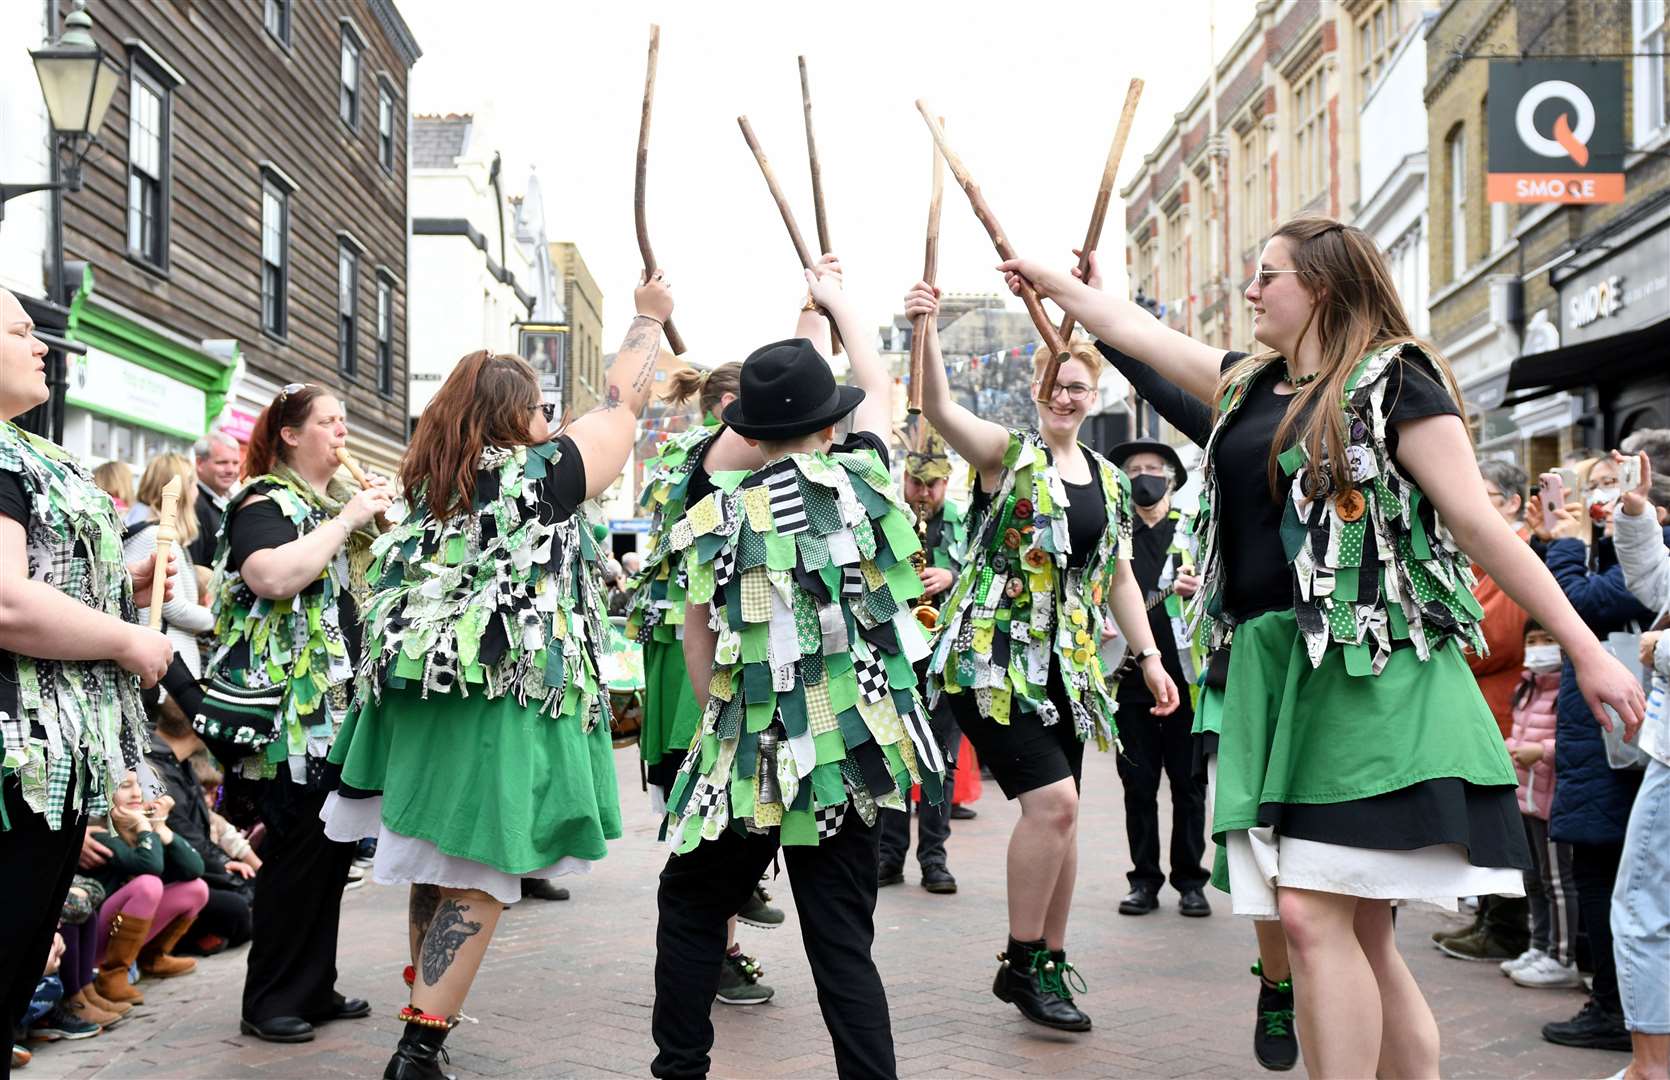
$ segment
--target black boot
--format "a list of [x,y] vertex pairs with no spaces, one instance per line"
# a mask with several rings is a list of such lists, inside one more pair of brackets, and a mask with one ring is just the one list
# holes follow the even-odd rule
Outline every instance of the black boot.
[[1274,1071],[1286,1071],[1294,1068],[1298,1055],[1298,1047],[1294,1026],[1294,1001],[1291,978],[1274,983],[1263,976],[1261,960],[1251,967],[1251,972],[1261,978],[1253,1042],[1255,1057],[1263,1068]]
[[1028,1020],[1058,1030],[1081,1032],[1091,1030],[1091,1019],[1076,1007],[1064,980],[1071,969],[1065,963],[1064,952],[1059,962],[1042,941],[1020,942],[1011,937],[1004,953],[998,954],[1001,965],[993,984],[993,994],[1001,1000],[1015,1005]]
[[449,1030],[408,1022],[396,1051],[385,1069],[384,1080],[457,1080],[456,1076],[441,1069],[440,1062],[450,1062],[443,1045]]

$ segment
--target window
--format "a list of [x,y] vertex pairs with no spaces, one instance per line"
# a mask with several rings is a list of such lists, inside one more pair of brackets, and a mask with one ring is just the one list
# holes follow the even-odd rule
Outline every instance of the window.
[[159,269],[166,268],[167,242],[167,176],[169,161],[169,93],[163,82],[137,64],[132,70],[130,85],[128,193],[127,203],[128,249],[137,259]]
[[361,45],[345,21],[342,28],[341,46],[339,115],[350,128],[357,128],[359,109]]
[[1502,249],[1509,242],[1510,204],[1502,202],[1492,202],[1490,206],[1490,251],[1493,253]]
[[288,48],[291,42],[291,16],[292,0],[265,0],[264,11],[264,24],[267,32]]
[[1295,206],[1302,208],[1328,190],[1328,138],[1326,71],[1319,65],[1295,86],[1293,95],[1295,134]]
[[392,395],[394,390],[393,313],[393,282],[386,274],[378,273],[377,311],[378,391],[385,395]]
[[350,378],[355,376],[357,369],[356,345],[357,299],[359,264],[359,254],[345,237],[339,240],[339,271],[338,275],[339,297],[338,362],[340,372]]
[[1450,214],[1451,280],[1462,278],[1468,265],[1466,151],[1463,127],[1457,126],[1449,136]]
[[1268,221],[1268,177],[1269,165],[1262,122],[1255,119],[1252,128],[1243,139],[1241,145],[1241,182],[1242,188],[1241,231],[1241,246],[1244,251],[1256,245],[1263,239]]
[[379,137],[379,160],[385,170],[393,173],[395,161],[395,104],[391,87],[384,81],[380,89],[378,125]]
[[1370,7],[1357,22],[1360,101],[1365,99],[1384,73],[1400,41],[1402,31],[1414,11],[1414,5],[1406,0],[1382,0]]
[[1185,207],[1179,206],[1167,219],[1165,240],[1166,248],[1165,279],[1159,284],[1179,300],[1187,294],[1186,244],[1184,234]]
[[1634,121],[1634,141],[1637,146],[1643,145],[1670,125],[1670,67],[1664,54],[1670,41],[1670,5],[1664,0],[1633,0],[1632,9],[1635,49],[1633,77]]
[[262,189],[261,247],[262,251],[262,327],[271,335],[282,337],[287,333],[289,210],[288,206],[289,188],[274,175],[264,170]]

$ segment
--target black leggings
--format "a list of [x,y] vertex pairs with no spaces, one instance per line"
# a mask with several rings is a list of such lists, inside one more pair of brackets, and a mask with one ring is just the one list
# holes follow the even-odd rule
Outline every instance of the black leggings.
[[1572,873],[1577,892],[1581,919],[1588,935],[1594,974],[1592,992],[1594,1001],[1612,1014],[1622,1014],[1610,923],[1612,894],[1623,850],[1623,845],[1572,843]]
[[[0,792],[9,826],[0,831],[0,911],[0,1002],[8,1025],[20,1022],[39,983],[80,853],[87,817],[73,810],[68,795],[61,829],[48,829],[45,818],[24,803],[18,778],[7,777]],[[10,1052],[0,1059],[0,1079],[10,1075]]]

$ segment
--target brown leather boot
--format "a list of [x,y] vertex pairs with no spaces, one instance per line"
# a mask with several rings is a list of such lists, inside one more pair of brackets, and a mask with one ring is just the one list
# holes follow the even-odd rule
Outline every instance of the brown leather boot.
[[90,1001],[83,990],[72,995],[62,1001],[62,1006],[69,1014],[82,1021],[104,1027],[109,1027],[122,1019],[121,1014],[103,1010]]
[[160,978],[168,978],[189,974],[197,967],[196,959],[176,957],[169,954],[183,937],[196,916],[181,915],[177,917],[143,947],[139,955],[140,970],[145,975]]
[[138,918],[120,912],[114,919],[99,971],[95,978],[95,988],[101,996],[114,1002],[144,1004],[143,994],[128,982],[127,970],[137,957],[152,924],[150,918]]
[[80,991],[89,1003],[106,1012],[112,1013],[119,1018],[128,1014],[134,1006],[129,1002],[113,1002],[98,993],[95,984],[89,984]]

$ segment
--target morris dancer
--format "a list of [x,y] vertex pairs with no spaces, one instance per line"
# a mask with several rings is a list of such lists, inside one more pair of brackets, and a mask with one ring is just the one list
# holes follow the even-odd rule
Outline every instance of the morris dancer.
[[[725,926],[782,845],[821,1008],[842,1077],[892,1077],[896,1071],[885,992],[872,959],[879,807],[896,806],[916,781],[930,800],[941,799],[941,758],[919,704],[911,664],[928,649],[910,609],[922,588],[909,556],[919,548],[909,515],[888,474],[886,440],[892,421],[892,380],[870,343],[872,335],[831,274],[807,275],[813,297],[839,324],[849,352],[854,386],[840,386],[810,340],[792,339],[763,346],[743,363],[739,398],[723,411],[725,425],[760,448],[767,464],[748,476],[714,476],[715,490],[688,507],[670,542],[676,551],[691,547],[683,649],[703,716],[696,740],[668,797],[667,835],[674,852],[661,875],[653,1032],[659,1051],[650,1069],[656,1077],[706,1076],[713,1036],[709,1015],[724,948]],[[853,435],[837,444],[833,427],[851,413]]]
[[1215,837],[1228,848],[1227,872],[1218,878],[1238,914],[1281,917],[1292,960],[1304,1057],[1313,1076],[1434,1075],[1439,1071],[1438,1027],[1395,945],[1390,901],[1417,898],[1453,907],[1456,895],[1520,893],[1528,853],[1514,814],[1515,775],[1492,717],[1467,667],[1461,645],[1480,646],[1467,554],[1563,642],[1596,717],[1605,701],[1634,733],[1645,705],[1638,683],[1595,640],[1547,572],[1493,510],[1476,469],[1454,466],[1473,457],[1452,374],[1442,359],[1414,339],[1383,259],[1366,233],[1327,218],[1299,218],[1276,230],[1245,293],[1255,310],[1254,334],[1270,351],[1239,360],[1164,327],[1136,305],[1106,295],[1036,262],[1009,259],[1000,268],[1055,300],[1090,331],[1220,410],[1206,454],[1200,588],[1193,609],[1209,648],[1231,647],[1213,792]]
[[[1178,707],[1178,689],[1164,669],[1130,565],[1132,517],[1129,482],[1122,472],[1077,440],[1100,376],[1100,357],[1088,343],[1075,338],[1049,401],[1037,406],[1038,428],[1022,434],[981,418],[952,399],[939,346],[936,318],[928,318],[922,412],[977,473],[968,561],[941,610],[941,626],[928,671],[937,695],[947,695],[954,717],[1008,798],[1020,801],[1021,815],[1008,845],[1008,937],[992,992],[1035,1023],[1067,1031],[1089,1031],[1092,1021],[1074,1002],[1073,986],[1084,984],[1066,958],[1065,939],[1076,873],[1079,790],[1085,740],[1107,749],[1115,741],[1115,701],[1098,656],[1100,641],[1111,634],[1109,612],[1136,653],[1158,717],[1170,715]],[[939,290],[921,281],[906,297],[906,314],[936,314]],[[1037,351],[1039,369],[1048,358],[1047,350]]]
[[397,521],[373,548],[375,592],[364,613],[366,641],[353,710],[331,757],[342,768],[342,787],[324,809],[328,835],[337,838],[379,837],[372,875],[382,884],[411,884],[409,932],[414,978],[402,1036],[383,1076],[392,1080],[429,1080],[443,1076],[438,1062],[504,907],[522,898],[521,880],[582,871],[606,854],[606,841],[621,836],[607,691],[598,674],[598,650],[604,643],[595,536],[577,512],[584,501],[603,494],[626,466],[673,301],[659,272],[634,295],[638,312],[607,374],[604,402],[552,439],[553,405],[541,402],[537,374],[522,358],[479,351],[463,358],[421,417],[401,472],[404,502],[392,512]]

